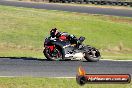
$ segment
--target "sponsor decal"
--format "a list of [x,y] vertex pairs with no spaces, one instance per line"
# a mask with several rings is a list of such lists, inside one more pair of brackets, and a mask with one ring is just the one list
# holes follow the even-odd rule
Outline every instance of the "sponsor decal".
[[131,78],[130,74],[86,74],[86,71],[81,67],[79,67],[78,72],[78,74],[76,76],[76,80],[79,85],[83,85],[87,83],[87,84],[94,83],[115,83],[119,84],[122,83],[120,84],[125,83],[130,83],[131,82]]

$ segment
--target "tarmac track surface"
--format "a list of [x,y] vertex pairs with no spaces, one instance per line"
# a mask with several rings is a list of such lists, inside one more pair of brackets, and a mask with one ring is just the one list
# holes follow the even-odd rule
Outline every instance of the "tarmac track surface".
[[0,74],[1,78],[3,76],[11,77],[23,76],[40,77],[74,77],[76,76],[78,67],[81,66],[85,69],[88,74],[96,73],[103,74],[111,73],[118,74],[131,74],[132,76],[132,61],[108,61],[102,60],[98,62],[92,62],[74,61],[48,61],[43,59],[33,58],[29,58],[23,57],[19,58],[15,57],[9,57],[5,58],[1,57],[0,60]]
[[71,6],[63,5],[53,4],[39,3],[23,2],[12,1],[0,0],[0,5],[14,6],[18,7],[22,7],[33,8],[40,9],[55,10],[65,11],[74,12],[83,13],[98,14],[110,15],[119,16],[132,17],[132,10],[128,9],[130,10],[126,9],[122,9],[106,8],[92,7],[76,6]]

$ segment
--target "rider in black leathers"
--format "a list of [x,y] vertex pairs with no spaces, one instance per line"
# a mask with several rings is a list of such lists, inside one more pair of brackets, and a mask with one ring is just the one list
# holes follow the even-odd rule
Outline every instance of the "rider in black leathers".
[[68,41],[70,41],[71,44],[76,44],[76,45],[78,48],[80,44],[81,46],[81,43],[86,39],[83,37],[80,38],[82,39],[79,39],[73,35],[69,35],[68,33],[64,32],[60,32],[55,28],[53,29],[51,29],[50,33],[50,37],[54,38],[58,38],[62,36],[65,36],[66,37]]

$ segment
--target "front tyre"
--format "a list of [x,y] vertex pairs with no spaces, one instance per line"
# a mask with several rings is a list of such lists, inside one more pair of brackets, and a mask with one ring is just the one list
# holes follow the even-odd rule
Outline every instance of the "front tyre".
[[85,56],[84,57],[87,61],[94,62],[100,61],[99,60],[101,57],[100,53],[96,48],[92,48],[92,50],[91,48],[89,52],[85,52]]
[[52,50],[51,52],[49,48],[45,48],[43,52],[45,56],[48,60],[56,61],[64,59],[63,58],[63,56],[60,49],[56,47],[53,51]]

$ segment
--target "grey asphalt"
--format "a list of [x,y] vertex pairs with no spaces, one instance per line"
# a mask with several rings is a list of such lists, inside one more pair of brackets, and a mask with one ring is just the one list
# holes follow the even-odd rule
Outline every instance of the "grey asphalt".
[[86,13],[95,14],[99,14],[110,15],[119,16],[132,17],[132,10],[124,9],[120,9],[106,8],[91,7],[77,6],[70,6],[64,5],[52,4],[48,4],[44,3],[46,4],[38,3],[40,4],[36,3],[24,2],[8,1],[4,0],[0,0],[0,5],[15,6],[20,7],[35,8],[40,9],[55,10],[67,11],[72,12]]
[[105,73],[122,74],[120,73],[127,74],[131,74],[132,76],[132,61],[106,61],[92,62],[74,61],[48,61],[40,59],[34,58],[13,58],[7,57],[9,58],[0,58],[0,76],[23,76],[40,77],[74,77],[76,76],[78,67],[81,66],[85,69],[88,74],[97,73],[102,74],[100,73]]

